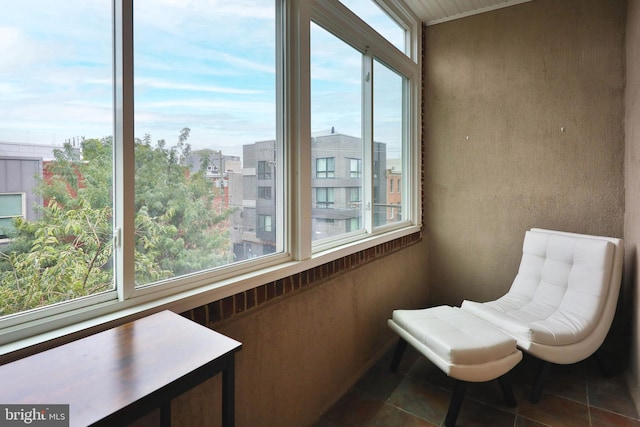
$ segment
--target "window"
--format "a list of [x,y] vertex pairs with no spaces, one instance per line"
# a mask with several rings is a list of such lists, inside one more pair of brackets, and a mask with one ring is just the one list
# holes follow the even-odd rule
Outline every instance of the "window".
[[[241,12],[234,2],[170,2],[159,0],[116,0],[104,2],[26,0],[4,8],[0,20],[3,59],[0,80],[8,85],[0,98],[3,113],[0,141],[18,141],[38,153],[34,184],[18,189],[0,188],[0,226],[16,223],[15,237],[0,247],[5,260],[13,256],[14,266],[0,261],[0,346],[36,334],[72,328],[105,314],[115,319],[158,306],[197,307],[244,289],[274,280],[420,230],[419,115],[421,78],[418,52],[420,24],[398,0],[375,0],[375,16],[337,0],[245,0]],[[402,201],[387,200],[386,175],[392,164],[401,172]],[[402,24],[389,33],[376,23],[379,17]],[[387,207],[393,203],[398,220],[390,222]],[[35,246],[33,235],[49,237]],[[18,267],[21,287],[12,276]]]
[[406,32],[400,23],[390,16],[389,12],[382,8],[380,4],[373,0],[339,0],[344,4],[395,46],[402,51],[405,52]]
[[[378,60],[373,60],[373,67],[374,74],[373,93],[374,102],[373,107],[373,132],[376,142],[374,148],[374,191],[376,195],[374,199],[374,226],[382,226],[396,221],[389,221],[390,216],[387,212],[389,205],[397,203],[401,206],[396,209],[402,211],[402,200],[396,200],[393,186],[396,170],[400,171],[406,155],[405,139],[406,105],[405,96],[406,78],[400,75]],[[383,192],[388,180],[389,194]],[[394,171],[392,175],[387,176],[388,171]],[[399,184],[395,190],[399,192]],[[378,188],[384,189],[380,192]]]
[[[0,227],[11,226],[12,239],[0,245],[0,320],[0,345],[5,339],[1,333],[4,327],[22,323],[26,319],[48,315],[51,311],[37,309],[79,300],[75,307],[115,298],[114,287],[112,235],[113,231],[112,213],[114,206],[112,195],[113,171],[111,153],[113,129],[113,84],[112,2],[88,2],[73,0],[57,3],[31,0],[4,6],[0,18],[1,59],[0,79],[2,83],[0,141],[13,141],[21,153],[11,166],[2,162],[0,172],[12,174],[9,178],[22,194],[12,194],[0,181],[0,192],[5,193],[0,202]],[[13,219],[18,216],[25,219],[15,229]],[[33,313],[28,316],[14,316],[20,312]]]
[[[137,251],[136,286],[142,286],[168,279],[225,266],[236,262],[232,248],[246,237],[231,233],[233,227],[242,224],[232,216],[234,209],[224,195],[224,187],[205,184],[208,178],[198,166],[210,161],[216,167],[224,161],[229,170],[229,156],[241,156],[247,141],[260,141],[276,135],[276,47],[276,1],[256,1],[254,13],[240,15],[205,1],[195,14],[191,8],[179,3],[167,4],[158,0],[134,0],[134,107],[136,182],[135,186]],[[259,180],[271,180],[277,141],[267,149],[255,150]],[[261,224],[258,231],[272,231],[271,217],[262,214]],[[173,26],[174,21],[188,20],[189,26]],[[276,242],[264,241],[265,235],[257,235],[263,244]]]
[[356,231],[361,229],[360,223],[360,219],[358,218],[352,218],[346,222],[346,227],[345,232],[348,233],[352,231]]
[[258,218],[258,230],[260,231],[267,232],[271,232],[272,230],[272,217],[269,215],[259,215]]
[[332,208],[334,204],[334,188],[324,188],[316,188],[316,207],[324,209]]
[[335,158],[331,157],[329,158],[316,158],[316,178],[335,178]]
[[[334,186],[336,218],[348,224],[324,233],[314,232],[315,250],[320,251],[350,239],[359,239],[360,233],[367,234],[396,226],[403,221],[390,220],[390,204],[399,204],[398,212],[407,212],[403,205],[408,197],[395,198],[392,176],[387,174],[392,170],[401,170],[410,160],[411,147],[406,143],[412,137],[409,125],[416,104],[411,104],[412,92],[411,77],[416,70],[407,68],[406,56],[394,49],[386,49],[384,58],[381,51],[373,52],[371,46],[379,45],[374,35],[368,43],[359,44],[356,34],[352,39],[341,23],[323,18],[325,14],[319,14],[311,25],[311,129],[318,135],[313,139],[312,152],[318,159],[330,152],[338,153],[335,158],[335,176],[345,187]],[[354,0],[341,2],[364,17],[364,21],[389,41],[394,38],[374,24],[380,23],[378,3]],[[390,10],[385,9],[383,14],[389,22],[394,23],[399,40],[405,40],[408,32],[389,16]],[[353,188],[360,188],[362,204],[352,201]],[[348,183],[343,178],[356,179],[358,184]],[[317,167],[316,178],[321,176]],[[319,183],[311,182],[312,188]],[[324,216],[320,211],[313,214]],[[328,102],[337,98],[339,102]],[[400,50],[405,52],[403,43]]]
[[362,192],[360,187],[349,187],[351,188],[347,188],[348,194],[348,198],[352,208],[357,206],[357,204],[361,203],[362,198],[361,197]]
[[13,194],[0,194],[0,239],[8,239],[16,230],[13,224],[14,219],[16,218],[25,216],[25,195],[22,193],[17,193]]
[[[364,184],[364,176],[358,174],[357,159],[363,158],[365,148],[362,137],[363,112],[362,65],[362,54],[357,50],[319,25],[311,24],[311,127],[320,134],[313,139],[312,148],[312,157],[316,155],[316,178],[335,178],[346,184],[345,179],[349,179],[349,187],[363,188]],[[346,197],[347,185],[335,189],[339,196],[340,203],[334,203],[332,190],[330,203],[319,196],[326,195],[327,189],[316,189],[316,208],[332,208],[336,220],[339,224],[320,233],[315,229],[313,240],[334,239],[345,234],[347,229],[345,223],[353,217],[361,218],[363,214],[362,205],[352,209]],[[312,212],[313,222],[325,216],[327,212]],[[329,153],[337,155],[329,159],[323,157]],[[331,129],[326,133],[322,134],[322,130]]]
[[317,221],[318,223],[331,224],[331,225],[335,223],[335,220],[330,218],[319,218]]
[[262,180],[266,180],[271,179],[271,165],[268,161],[260,160],[262,161],[258,161],[258,179]]
[[271,187],[258,187],[258,198],[261,199],[267,200],[271,200]]
[[350,177],[353,178],[361,178],[362,176],[362,163],[361,159],[350,159]]

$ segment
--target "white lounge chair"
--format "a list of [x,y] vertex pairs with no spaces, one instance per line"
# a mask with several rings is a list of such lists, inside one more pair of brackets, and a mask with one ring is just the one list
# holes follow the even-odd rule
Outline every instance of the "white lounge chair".
[[532,229],[526,233],[523,245],[523,254],[517,275],[507,294],[496,300],[484,303],[464,301],[461,306],[463,310],[492,324],[517,340],[518,348],[544,362],[529,399],[534,403],[540,400],[544,380],[551,364],[572,364],[585,359],[594,354],[602,344],[610,328],[615,314],[621,281],[624,243],[621,239],[538,229]]

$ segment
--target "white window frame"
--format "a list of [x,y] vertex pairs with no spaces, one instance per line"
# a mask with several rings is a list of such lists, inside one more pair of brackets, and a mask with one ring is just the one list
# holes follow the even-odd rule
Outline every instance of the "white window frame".
[[[85,335],[131,319],[165,309],[180,313],[276,280],[287,277],[377,245],[419,232],[421,228],[420,133],[420,97],[421,77],[420,40],[421,24],[399,0],[375,0],[407,27],[408,53],[401,52],[357,17],[337,0],[283,0],[278,12],[283,30],[277,30],[277,41],[284,49],[276,55],[283,71],[278,92],[278,110],[284,112],[277,127],[276,141],[283,141],[283,149],[278,151],[275,170],[277,186],[275,194],[293,194],[277,212],[272,225],[285,233],[277,233],[285,252],[262,257],[222,271],[191,275],[166,281],[159,285],[136,289],[134,285],[134,197],[133,0],[113,0],[114,22],[114,115],[115,119],[114,140],[114,207],[115,281],[119,284],[116,291],[53,305],[0,319],[0,361],[35,351],[59,339]],[[317,245],[312,241],[311,196],[312,165],[311,146],[309,62],[309,28],[312,20],[366,54],[367,61],[372,65],[374,57],[408,78],[410,83],[407,95],[407,141],[402,170],[405,175],[402,191],[407,211],[406,220],[375,229],[367,223],[366,234],[342,239],[327,246]],[[364,181],[371,180],[371,172],[363,168]]]
[[[400,229],[420,222],[420,208],[417,204],[419,199],[418,193],[422,184],[417,181],[419,157],[418,142],[420,137],[419,113],[421,87],[420,60],[417,56],[420,41],[417,37],[420,31],[416,21],[411,19],[410,15],[400,1],[377,1],[390,16],[402,21],[409,41],[406,43],[406,53],[399,50],[337,0],[316,0],[311,3],[311,19],[316,24],[363,54],[363,140],[365,157],[363,160],[363,202],[365,206],[364,227],[362,231],[314,241],[313,253],[321,253],[338,246],[363,239],[364,236],[374,236],[394,229]],[[395,71],[406,79],[403,110],[405,111],[403,169],[409,190],[402,193],[402,199],[406,202],[407,215],[402,221],[377,226],[373,220],[373,208],[375,202],[373,179],[378,178],[374,175],[378,162],[373,161],[374,142],[373,142],[373,83],[375,76],[373,76],[373,64],[375,60]],[[374,77],[368,80],[364,78],[367,74]],[[373,164],[373,169],[367,165]],[[378,189],[386,192],[388,189]]]

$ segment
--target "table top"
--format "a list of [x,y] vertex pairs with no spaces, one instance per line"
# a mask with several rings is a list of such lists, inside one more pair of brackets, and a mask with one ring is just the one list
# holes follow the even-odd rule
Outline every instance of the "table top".
[[234,353],[241,348],[241,343],[169,311],[163,311],[103,332],[0,366],[0,403],[33,405],[46,404],[69,404],[69,418],[72,425],[90,425],[118,411],[211,362]]

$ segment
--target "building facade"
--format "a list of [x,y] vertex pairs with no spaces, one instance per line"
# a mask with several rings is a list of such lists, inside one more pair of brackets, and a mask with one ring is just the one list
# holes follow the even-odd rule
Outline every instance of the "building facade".
[[[362,139],[333,132],[312,138],[312,156],[311,160],[312,240],[320,240],[364,229],[364,209],[372,208],[363,204],[364,187],[366,178],[363,174],[363,144]],[[229,185],[237,186],[241,181],[242,189],[235,188],[231,190],[237,200],[241,191],[242,200],[233,216],[232,225],[232,238],[236,259],[241,260],[276,252],[277,200],[276,171],[276,140],[266,140],[243,146],[243,165],[241,177],[235,177]],[[374,226],[384,225],[389,221],[386,144],[377,142],[374,145],[373,159],[374,165],[372,181],[373,191]]]

